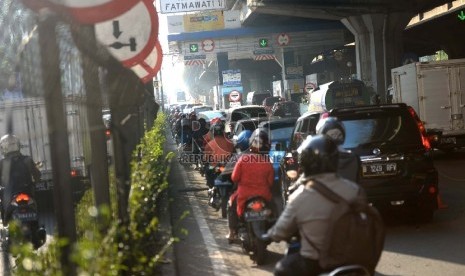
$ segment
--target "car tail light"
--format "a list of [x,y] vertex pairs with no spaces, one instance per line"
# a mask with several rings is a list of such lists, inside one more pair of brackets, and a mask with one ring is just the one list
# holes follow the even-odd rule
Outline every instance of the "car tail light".
[[411,115],[413,117],[417,124],[418,129],[420,130],[422,142],[423,146],[428,150],[431,150],[431,145],[429,140],[426,134],[426,130],[423,123],[418,116],[415,111],[412,107],[410,107],[408,108]]
[[321,114],[320,119],[321,120],[325,119],[329,117],[329,113],[327,112],[325,112]]
[[81,175],[81,171],[80,170],[72,169],[70,172],[71,177],[76,177]]

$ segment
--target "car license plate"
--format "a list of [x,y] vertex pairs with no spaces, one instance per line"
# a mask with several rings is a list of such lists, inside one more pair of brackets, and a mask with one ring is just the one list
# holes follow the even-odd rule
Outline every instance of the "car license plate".
[[265,220],[267,219],[269,213],[265,210],[264,211],[258,212],[245,212],[244,216],[246,221],[250,221]]
[[364,164],[362,167],[362,175],[365,177],[371,177],[382,176],[393,175],[397,174],[397,164],[395,163],[373,163],[371,164]]
[[15,219],[23,221],[29,221],[36,220],[37,218],[37,214],[33,212],[26,212],[24,213],[14,213],[13,215],[13,219]]
[[442,137],[441,139],[441,143],[444,144],[456,144],[456,137]]

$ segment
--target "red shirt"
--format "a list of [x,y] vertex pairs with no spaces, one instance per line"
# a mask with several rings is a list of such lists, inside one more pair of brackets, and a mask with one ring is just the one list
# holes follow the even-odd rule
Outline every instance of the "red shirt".
[[242,216],[246,200],[253,196],[261,196],[268,201],[271,201],[272,197],[271,189],[274,181],[274,169],[267,155],[249,153],[241,155],[234,168],[231,178],[234,183],[237,183],[237,191],[231,196],[230,200],[234,200],[237,196],[237,212],[238,216]]

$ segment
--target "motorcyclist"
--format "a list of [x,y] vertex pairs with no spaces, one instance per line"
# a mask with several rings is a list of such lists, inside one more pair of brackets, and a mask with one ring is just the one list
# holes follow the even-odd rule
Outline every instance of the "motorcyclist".
[[[225,124],[221,121],[216,121],[211,125],[210,130],[211,134],[213,137],[206,145],[204,150],[205,158],[210,168],[212,168],[218,165],[218,163],[227,163],[234,149],[234,145],[225,135]],[[209,187],[213,187],[215,177],[216,177],[215,173],[211,169],[207,168],[205,173],[207,180],[207,184]]]
[[270,149],[270,140],[266,131],[256,129],[252,134],[249,140],[250,146],[249,152],[242,154],[238,160],[233,170],[231,177],[232,181],[237,185],[237,190],[231,196],[229,202],[228,221],[229,233],[226,238],[231,242],[235,240],[237,236],[236,230],[239,222],[239,218],[243,215],[245,201],[252,196],[260,196],[271,203],[272,195],[271,189],[274,181],[274,170],[269,158],[268,153]]
[[349,150],[344,149],[342,146],[344,143],[346,136],[344,125],[335,117],[329,117],[322,120],[317,124],[316,129],[316,134],[327,135],[337,144],[339,152],[339,156],[337,172],[342,176],[355,182],[358,182],[359,176],[359,170],[361,162],[359,156],[353,152]]
[[231,175],[235,166],[235,165],[242,154],[246,153],[249,149],[250,143],[249,145],[249,140],[252,134],[252,131],[248,130],[244,130],[237,135],[237,140],[234,145],[235,149],[236,152],[232,155],[229,161],[225,166],[224,171],[219,175],[222,176],[226,176]]
[[199,155],[203,152],[205,145],[206,145],[204,137],[209,131],[209,130],[206,126],[206,121],[203,117],[198,120],[198,128],[194,129],[193,133],[192,134],[193,141],[194,143],[193,152],[195,155],[200,157]]
[[8,223],[9,219],[9,203],[13,196],[19,192],[24,192],[34,196],[35,192],[35,184],[40,181],[41,174],[30,156],[23,155],[20,151],[20,141],[15,135],[7,134],[0,138],[0,150],[3,155],[3,159],[0,162],[0,170],[1,188],[2,194],[1,198],[2,202],[1,206],[2,220],[4,225]]
[[[337,145],[328,136],[322,135],[308,136],[298,149],[298,161],[308,182],[304,185],[300,185],[298,189],[290,195],[288,204],[273,227],[268,230],[267,236],[275,241],[289,240],[294,236],[305,237],[300,240],[301,245],[299,253],[288,254],[275,265],[275,275],[317,275],[323,271],[318,263],[319,253],[328,227],[333,204],[318,192],[312,189],[312,182],[318,181],[347,200],[359,197],[366,198],[365,193],[357,184],[347,179],[339,177],[336,172],[339,156]],[[306,239],[311,240],[314,245],[320,248],[314,248]]]
[[[359,178],[359,169],[361,165],[360,157],[352,151],[344,149],[342,146],[345,140],[345,129],[343,124],[337,118],[333,117],[329,117],[319,121],[316,127],[316,135],[327,135],[337,146],[339,152],[339,156],[337,168],[337,172],[340,176],[348,179],[357,183]],[[291,193],[298,188],[299,185],[304,184],[308,181],[307,177],[303,174],[302,174],[289,189],[289,193]]]

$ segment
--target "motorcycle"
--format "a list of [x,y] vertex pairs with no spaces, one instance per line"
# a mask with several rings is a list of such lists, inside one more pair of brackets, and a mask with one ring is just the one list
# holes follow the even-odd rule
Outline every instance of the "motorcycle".
[[263,198],[258,195],[247,200],[245,204],[245,208],[243,216],[241,217],[237,233],[242,245],[242,249],[244,253],[248,254],[251,259],[258,265],[264,264],[266,257],[266,248],[270,242],[262,240],[261,238],[273,224],[275,219],[269,203]]
[[22,236],[26,241],[30,241],[35,249],[37,249],[43,245],[46,241],[46,231],[43,226],[39,226],[37,205],[35,200],[30,193],[20,192],[13,195],[11,200],[5,208],[5,223],[1,230],[1,238],[4,246],[9,244],[10,235],[8,225],[9,221],[13,220],[18,222],[20,227]]
[[[352,265],[345,265],[337,267],[329,271],[326,271],[318,275],[320,276],[371,276],[371,275],[367,268],[361,265],[354,264]],[[285,252],[284,256],[288,256],[292,254],[298,254],[300,250],[300,242],[296,237],[292,237],[290,241],[288,241],[288,247]],[[267,234],[265,234],[260,237],[265,242],[271,242],[271,240]]]
[[[219,187],[222,183],[221,184],[219,179],[217,182],[217,179],[224,170],[225,166],[225,164],[223,163],[219,163],[215,166],[208,166],[208,168],[205,174],[207,182],[207,186],[209,187],[208,192],[208,204],[218,212],[220,208],[221,210],[221,205],[222,201],[221,196],[219,189]],[[216,185],[218,182],[218,186]]]
[[212,200],[216,201],[216,204],[220,203],[219,204],[221,211],[222,218],[226,218],[227,216],[227,208],[228,202],[233,190],[233,186],[234,186],[230,178],[230,175],[226,176],[220,175],[215,179],[213,188],[212,195],[215,198]]

